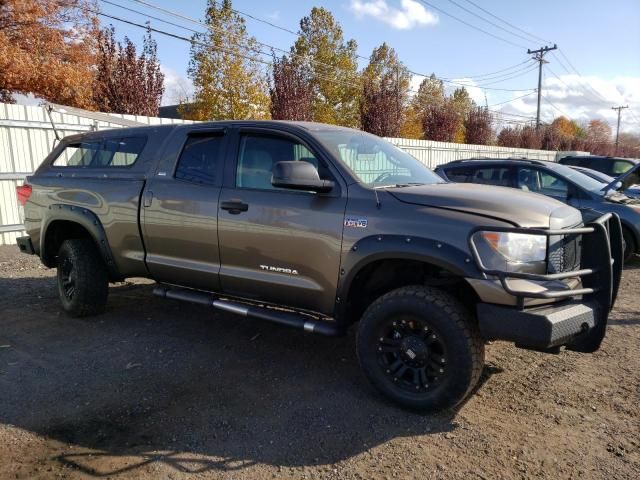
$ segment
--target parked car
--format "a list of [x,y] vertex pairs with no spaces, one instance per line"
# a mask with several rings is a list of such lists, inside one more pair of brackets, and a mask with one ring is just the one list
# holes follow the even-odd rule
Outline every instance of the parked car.
[[[617,191],[621,191],[622,183],[619,178],[614,178],[608,175],[598,171],[583,167],[572,166],[571,168],[599,181],[606,185],[602,190],[607,190],[609,185],[613,185]],[[631,198],[640,199],[640,186],[634,183],[631,187],[624,189],[621,193]],[[639,168],[637,166],[633,168]]]
[[616,213],[621,219],[625,244],[625,261],[630,260],[633,255],[639,253],[640,245],[640,201],[630,198],[601,182],[571,168],[554,162],[519,159],[481,159],[456,161],[437,167],[436,171],[445,179],[454,182],[477,183],[515,188],[548,196],[577,208],[582,212],[584,220],[588,221],[605,213]]
[[622,254],[622,232],[618,217],[607,213],[584,224],[579,211],[550,198],[515,190],[447,183],[414,158],[380,138],[355,130],[311,123],[241,121],[155,126],[86,133],[64,138],[18,192],[25,209],[27,235],[18,240],[21,251],[39,255],[45,266],[57,268],[58,292],[63,309],[72,317],[99,314],[107,302],[108,282],[131,277],[149,277],[159,282],[154,292],[161,297],[197,303],[242,316],[252,317],[329,336],[342,334],[357,321],[356,353],[366,376],[382,393],[405,407],[428,410],[451,407],[462,401],[476,386],[483,367],[485,339],[514,341],[518,347],[556,353],[562,346],[581,353],[598,350],[619,285]]
[[565,165],[584,167],[604,173],[614,178],[619,176],[640,163],[640,159],[635,159],[614,157],[586,155],[584,156],[567,156],[558,160],[558,163]]

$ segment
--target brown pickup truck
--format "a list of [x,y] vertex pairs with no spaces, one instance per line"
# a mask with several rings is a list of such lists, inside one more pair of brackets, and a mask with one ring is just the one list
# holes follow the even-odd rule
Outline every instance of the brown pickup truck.
[[24,253],[38,254],[45,266],[57,268],[59,296],[64,310],[72,316],[96,315],[106,307],[109,282],[131,277],[148,277],[159,283],[154,292],[161,297],[194,302],[243,316],[258,318],[326,335],[339,335],[357,323],[356,353],[366,376],[383,394],[406,407],[430,411],[455,406],[469,394],[481,376],[486,339],[503,339],[529,349],[556,353],[563,347],[585,353],[599,349],[618,288],[622,262],[621,225],[616,215],[609,214],[585,225],[576,209],[540,195],[505,188],[445,182],[414,158],[379,138],[359,131],[312,123],[276,122],[220,122],[131,128],[89,133],[65,138],[19,190],[28,235],[17,242]]

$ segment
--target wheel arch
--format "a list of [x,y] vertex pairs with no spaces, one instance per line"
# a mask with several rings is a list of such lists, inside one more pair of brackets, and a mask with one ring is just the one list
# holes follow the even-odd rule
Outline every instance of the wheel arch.
[[[392,289],[416,283],[435,282],[444,285],[455,285],[477,301],[476,292],[467,281],[465,277],[479,277],[480,273],[468,253],[452,245],[430,239],[392,235],[367,237],[357,242],[343,258],[341,268],[336,298],[336,319],[347,324],[355,322],[369,303]],[[363,288],[367,295],[359,295],[359,300],[354,302],[355,297]]]
[[56,257],[59,248],[64,240],[79,238],[87,238],[91,240],[100,254],[107,267],[110,280],[117,280],[121,278],[116,266],[103,226],[96,214],[89,209],[63,204],[54,204],[49,207],[42,221],[40,241],[40,253],[42,262],[49,267],[55,266]]

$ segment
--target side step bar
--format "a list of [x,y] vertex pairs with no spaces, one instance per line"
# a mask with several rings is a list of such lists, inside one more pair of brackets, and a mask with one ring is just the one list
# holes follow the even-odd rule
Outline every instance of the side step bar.
[[210,294],[189,289],[170,287],[159,285],[154,288],[153,293],[159,297],[185,301],[208,306],[224,311],[247,317],[252,317],[295,328],[301,328],[308,332],[331,336],[338,336],[344,333],[334,322],[315,320],[307,316],[287,311],[282,311],[225,300],[220,300]]

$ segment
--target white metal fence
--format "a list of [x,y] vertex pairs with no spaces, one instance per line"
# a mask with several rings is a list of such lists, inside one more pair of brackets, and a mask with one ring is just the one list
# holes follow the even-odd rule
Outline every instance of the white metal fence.
[[557,152],[553,151],[514,148],[506,147],[463,144],[399,138],[386,138],[392,143],[401,148],[431,168],[455,160],[483,157],[496,158],[526,158],[530,159],[555,161]]
[[[43,107],[5,104],[0,102],[0,245],[15,243],[16,238],[24,233],[16,196],[16,187],[21,184],[26,176],[33,172],[54,146],[55,132]],[[396,138],[390,138],[389,140],[432,168],[436,166],[453,160],[476,157],[523,157],[548,160],[555,160],[556,152],[487,146],[450,143]],[[53,112],[52,116],[58,132],[61,136],[69,135],[95,129],[118,128],[122,125],[105,121],[97,121],[77,115]],[[191,123],[182,120],[126,115],[113,115],[114,117],[127,119],[147,124],[162,124]]]

